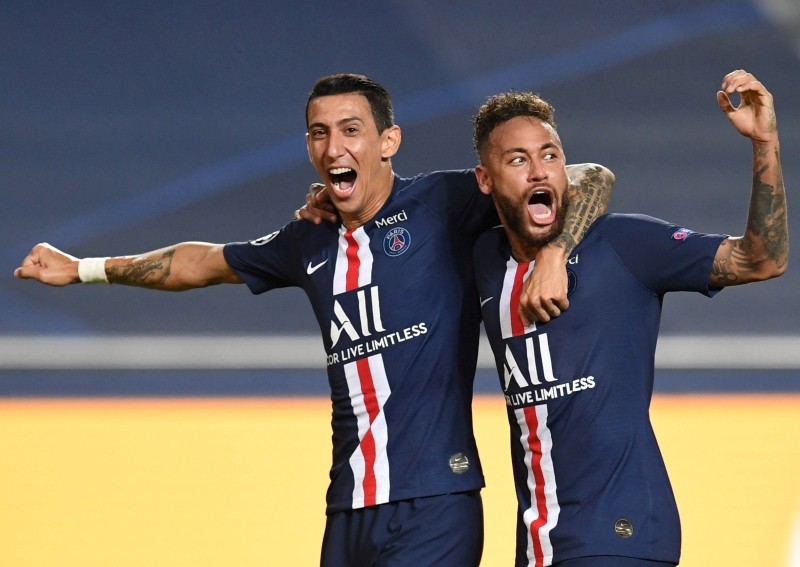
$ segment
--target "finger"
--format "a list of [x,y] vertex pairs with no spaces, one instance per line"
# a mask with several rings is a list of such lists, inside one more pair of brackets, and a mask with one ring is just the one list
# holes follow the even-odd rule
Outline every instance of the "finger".
[[721,89],[729,94],[733,92],[738,84],[741,84],[743,78],[749,76],[752,80],[752,76],[744,70],[740,69],[727,74],[724,78],[722,84]]
[[560,310],[561,314],[569,308],[569,299],[565,296],[554,299],[554,306]]
[[337,223],[337,217],[335,208],[319,207],[309,207],[308,211],[312,214],[331,223]]
[[317,215],[315,215],[310,212],[307,207],[304,206],[296,211],[296,213],[298,220],[304,220],[312,222],[314,224],[320,224],[323,220]]
[[717,91],[717,101],[719,106],[721,110],[727,114],[733,112],[735,109],[726,93],[722,91]]
[[309,205],[300,210],[303,215],[303,218],[308,218],[304,215],[312,216],[319,221],[324,220],[330,223],[336,223],[338,219],[335,208],[328,208],[319,206]]
[[330,198],[326,190],[326,186],[322,184],[312,184],[309,189],[309,194],[307,197],[307,202],[310,202],[318,204],[321,203],[326,203],[330,202]]
[[545,323],[550,320],[550,316],[547,310],[542,306],[530,306],[524,307],[520,305],[518,313],[524,326],[527,327],[535,323]]
[[556,305],[552,305],[547,307],[547,311],[548,315],[552,318],[558,317],[562,313],[561,309],[557,306]]
[[546,311],[539,309],[535,310],[527,310],[528,321],[525,325],[525,327],[528,327],[534,323],[546,323],[550,320],[550,316]]

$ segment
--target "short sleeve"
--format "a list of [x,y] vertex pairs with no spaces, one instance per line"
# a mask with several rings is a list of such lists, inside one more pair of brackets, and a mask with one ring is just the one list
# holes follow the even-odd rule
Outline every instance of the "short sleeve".
[[645,215],[626,215],[612,214],[599,219],[594,228],[600,232],[601,237],[608,242],[632,276],[647,288],[658,294],[674,291],[695,291],[712,297],[719,289],[709,287],[709,280],[714,258],[721,243],[728,235],[699,233],[687,228]]
[[297,266],[300,262],[296,244],[298,238],[292,226],[297,223],[291,223],[276,231],[254,240],[228,243],[223,247],[223,253],[226,261],[231,267],[245,282],[252,293],[259,294],[273,289],[297,285]]

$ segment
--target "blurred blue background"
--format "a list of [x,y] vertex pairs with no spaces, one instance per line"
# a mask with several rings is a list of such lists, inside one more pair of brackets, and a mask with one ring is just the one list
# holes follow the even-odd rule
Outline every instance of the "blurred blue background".
[[[171,294],[114,286],[73,286],[58,290],[13,279],[12,272],[34,243],[45,240],[79,257],[137,253],[185,240],[224,242],[259,237],[288,222],[316,177],[305,154],[303,113],[306,94],[317,77],[334,72],[362,72],[384,84],[392,94],[405,138],[393,165],[399,174],[474,166],[470,117],[488,94],[511,88],[537,91],[554,103],[569,162],[598,161],[615,171],[618,181],[610,209],[620,212],[644,212],[703,232],[743,233],[751,178],[751,144],[734,131],[716,105],[715,94],[724,74],[739,67],[753,72],[775,94],[794,243],[800,242],[795,186],[800,176],[800,53],[792,22],[798,8],[787,3],[779,19],[780,0],[766,7],[750,1],[640,0],[548,2],[466,0],[324,3],[302,1],[158,2],[19,1],[3,1],[0,22],[0,145],[2,202],[0,304],[0,335],[91,334],[312,334],[318,331],[304,296],[297,290],[279,290],[254,299],[243,285]],[[686,293],[667,297],[662,334],[797,334],[800,330],[799,264],[795,245],[788,274],[777,280],[723,291],[714,301]]]

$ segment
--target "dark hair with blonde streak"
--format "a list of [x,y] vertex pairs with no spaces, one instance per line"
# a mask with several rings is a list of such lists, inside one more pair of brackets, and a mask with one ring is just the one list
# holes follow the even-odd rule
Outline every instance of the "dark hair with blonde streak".
[[473,118],[473,144],[479,159],[489,137],[493,130],[502,124],[516,117],[535,117],[556,128],[554,117],[555,110],[553,106],[537,94],[530,92],[509,91],[491,96],[479,109]]

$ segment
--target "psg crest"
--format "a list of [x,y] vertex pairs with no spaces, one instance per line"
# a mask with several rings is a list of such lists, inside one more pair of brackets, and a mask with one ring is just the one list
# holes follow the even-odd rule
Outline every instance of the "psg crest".
[[567,268],[568,284],[568,298],[572,294],[575,289],[577,285],[577,278],[575,274],[572,270],[568,269]]
[[389,256],[398,256],[407,251],[410,246],[411,239],[410,234],[404,227],[397,227],[390,230],[385,236],[383,242],[383,248],[385,253]]

